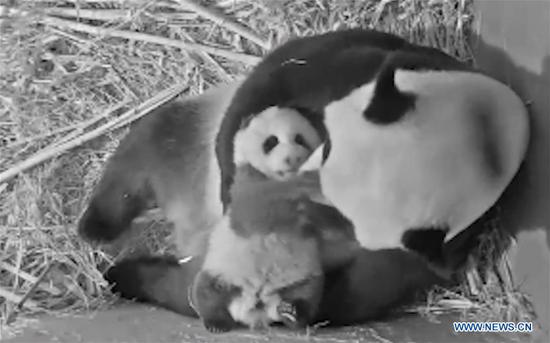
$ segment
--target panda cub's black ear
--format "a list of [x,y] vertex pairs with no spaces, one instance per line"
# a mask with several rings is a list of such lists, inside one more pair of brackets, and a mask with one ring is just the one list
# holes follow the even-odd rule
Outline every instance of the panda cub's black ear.
[[239,126],[239,130],[241,130],[247,128],[251,122],[254,118],[256,116],[251,115],[242,119]]
[[384,125],[392,124],[398,122],[409,110],[414,109],[416,96],[414,94],[403,92],[398,89],[395,83],[395,72],[399,65],[393,54],[389,54],[386,58],[379,71],[376,78],[373,96],[370,103],[363,113],[364,119],[375,124]]

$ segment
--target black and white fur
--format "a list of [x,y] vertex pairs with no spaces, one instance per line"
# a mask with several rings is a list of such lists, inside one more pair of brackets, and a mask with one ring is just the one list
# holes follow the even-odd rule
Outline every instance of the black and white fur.
[[394,52],[387,56],[376,78],[356,88],[340,99],[328,104],[324,112],[324,122],[330,138],[330,151],[323,164],[322,147],[314,157],[320,170],[323,193],[353,223],[362,246],[372,249],[394,248],[401,245],[414,250],[426,250],[437,258],[442,246],[428,246],[429,237],[437,242],[447,241],[465,229],[494,205],[519,169],[526,151],[529,135],[528,118],[525,106],[517,95],[507,86],[478,72],[440,68],[427,57],[419,53]]
[[144,303],[151,303],[179,314],[194,318],[199,317],[190,300],[191,290],[194,280],[203,263],[203,256],[199,255],[182,259],[172,255],[154,256],[147,255],[130,257],[118,261],[105,272],[104,279],[112,286],[111,291],[122,296],[123,298]]
[[[385,249],[373,251],[360,248],[348,264],[327,271],[324,275],[324,283],[321,300],[316,314],[308,324],[313,325],[320,322],[325,326],[342,326],[365,323],[370,320],[380,320],[392,314],[399,315],[398,307],[421,299],[425,292],[435,285],[445,286],[449,283],[439,276],[416,254],[399,249]],[[125,298],[153,304],[191,318],[197,318],[196,306],[191,301],[190,291],[196,276],[202,268],[203,257],[197,256],[185,262],[179,262],[176,258],[169,256],[140,256],[120,261],[108,270],[105,277],[113,287],[113,291]]]
[[[371,249],[403,247],[416,251],[433,260],[440,258],[443,243],[470,225],[493,205],[518,169],[525,152],[528,136],[527,116],[525,108],[517,95],[506,86],[438,50],[402,42],[395,45],[370,44],[371,30],[335,32],[315,38],[303,38],[292,41],[292,47],[302,46],[299,55],[284,45],[266,57],[265,67],[261,64],[250,74],[236,93],[226,113],[217,137],[216,150],[222,173],[221,197],[226,208],[229,203],[235,159],[228,150],[234,143],[235,123],[256,116],[272,106],[308,109],[326,130],[327,141],[305,165],[305,169],[320,168],[323,193],[330,202],[352,221],[362,246]],[[381,39],[394,42],[396,38],[386,37]],[[358,36],[366,40],[353,40]]]
[[[123,232],[129,229],[132,221],[146,209],[149,203],[154,202],[162,209],[168,220],[175,224],[174,231],[179,253],[183,256],[197,254],[206,240],[208,229],[221,218],[223,212],[218,195],[220,175],[214,152],[215,135],[220,125],[226,108],[239,82],[209,89],[201,95],[171,102],[150,114],[135,125],[121,143],[108,163],[87,207],[79,222],[79,233],[90,241],[108,242],[114,240]],[[283,180],[295,174],[303,163],[321,143],[320,135],[307,119],[294,109],[273,109],[244,123],[237,133],[236,142],[236,154],[239,166],[250,165],[268,177],[279,180]]]
[[92,196],[78,224],[79,235],[92,242],[109,242],[114,240],[131,227],[132,221],[147,209],[148,204],[152,202],[162,209],[167,219],[173,223],[176,243],[179,252],[183,257],[200,251],[207,237],[207,228],[222,217],[222,207],[218,197],[220,177],[214,150],[215,136],[229,102],[239,84],[239,81],[210,88],[200,95],[174,100],[149,114],[135,124],[124,138],[108,161],[101,177],[94,189]]
[[295,109],[271,107],[256,116],[245,122],[236,134],[234,144],[234,153],[236,166],[250,165],[269,178],[277,180],[284,180],[296,174],[302,165],[322,142],[319,134],[306,117]]
[[327,104],[344,96],[358,86],[374,78],[387,54],[393,51],[420,51],[441,63],[462,69],[466,67],[449,56],[438,50],[411,44],[398,36],[373,30],[359,29],[351,29],[304,37],[294,38],[271,51],[252,71],[245,79],[234,95],[222,121],[216,140],[216,154],[221,171],[222,185],[220,193],[224,206],[230,203],[230,193],[235,167],[235,137],[240,127],[252,118],[262,115],[271,108],[294,109],[306,117],[321,135],[322,140],[327,139],[323,116],[323,111]]
[[238,168],[237,181],[232,192],[233,201],[227,215],[213,228],[205,255],[203,266],[197,276],[193,287],[192,300],[206,328],[212,332],[225,332],[241,324],[254,328],[263,328],[275,322],[280,322],[292,328],[304,327],[314,319],[323,294],[324,271],[339,268],[352,260],[358,248],[350,223],[333,208],[313,202],[307,196],[308,188],[319,188],[315,175],[312,183],[309,175],[283,182],[268,180],[263,177],[259,180],[249,176],[249,171]]

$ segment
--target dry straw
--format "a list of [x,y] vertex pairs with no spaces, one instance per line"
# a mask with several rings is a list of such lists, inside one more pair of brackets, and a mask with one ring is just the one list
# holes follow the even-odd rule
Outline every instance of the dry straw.
[[[196,94],[213,84],[242,75],[273,45],[297,35],[308,35],[346,27],[370,27],[396,33],[414,42],[440,48],[464,60],[470,60],[467,37],[472,18],[468,0],[399,1],[389,0],[358,1],[300,0],[222,0],[216,1],[180,0],[175,1],[119,0],[21,1],[0,3],[0,179],[0,303],[2,316],[19,311],[68,311],[84,308],[96,308],[109,302],[111,298],[100,272],[117,256],[144,251],[160,252],[170,248],[168,234],[171,228],[160,220],[147,217],[138,223],[134,232],[109,247],[92,247],[79,239],[75,233],[75,224],[106,161],[131,122],[183,90],[188,94]],[[441,306],[463,307],[475,302],[477,307],[487,310],[490,297],[497,298],[480,277],[474,273],[465,291],[438,291],[433,300],[444,300]],[[511,292],[505,285],[503,294],[509,297]],[[498,285],[509,282],[501,277]]]

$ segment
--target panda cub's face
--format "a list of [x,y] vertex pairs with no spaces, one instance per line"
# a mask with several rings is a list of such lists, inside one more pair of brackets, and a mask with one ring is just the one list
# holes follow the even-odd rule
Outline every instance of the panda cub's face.
[[234,143],[235,149],[235,162],[237,166],[248,164],[267,176],[267,177],[279,180],[284,180],[296,174],[300,167],[317,147],[321,144],[321,139],[316,129],[298,111],[288,108],[270,107],[252,118],[237,132]]

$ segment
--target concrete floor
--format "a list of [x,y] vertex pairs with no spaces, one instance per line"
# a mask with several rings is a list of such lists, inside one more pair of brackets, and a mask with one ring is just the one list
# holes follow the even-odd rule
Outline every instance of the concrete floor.
[[103,311],[65,317],[41,316],[34,318],[19,318],[13,327],[2,329],[0,340],[6,343],[62,342],[73,343],[83,342],[88,343],[97,342],[105,343],[136,342],[224,342],[228,343],[269,342],[326,342],[330,343],[351,342],[457,342],[529,342],[529,336],[518,337],[511,334],[455,334],[452,330],[452,316],[440,317],[434,322],[417,315],[411,315],[387,322],[374,322],[367,325],[336,329],[319,329],[309,335],[304,332],[293,332],[280,328],[275,328],[267,332],[253,332],[246,330],[235,331],[226,334],[216,335],[206,332],[199,321],[149,306],[126,303]]

